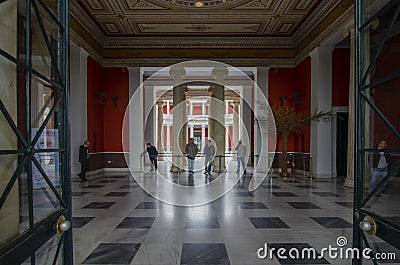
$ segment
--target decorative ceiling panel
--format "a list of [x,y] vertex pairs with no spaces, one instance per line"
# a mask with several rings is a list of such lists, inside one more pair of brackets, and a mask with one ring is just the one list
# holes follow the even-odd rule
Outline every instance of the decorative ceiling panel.
[[203,33],[212,34],[219,33],[217,34],[241,33],[253,33],[257,32],[258,28],[260,27],[260,23],[256,24],[252,23],[246,24],[239,23],[235,24],[225,24],[217,23],[219,24],[209,23],[205,23],[199,24],[195,23],[189,24],[175,24],[171,23],[169,24],[165,23],[163,24],[157,23],[150,24],[140,23],[138,24],[139,30],[143,33],[163,33],[167,34],[180,33]]

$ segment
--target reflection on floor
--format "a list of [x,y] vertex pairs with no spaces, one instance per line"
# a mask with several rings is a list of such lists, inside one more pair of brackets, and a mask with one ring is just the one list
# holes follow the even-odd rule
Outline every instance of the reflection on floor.
[[[301,177],[295,179],[267,178],[261,186],[253,192],[246,190],[250,177],[239,183],[223,197],[205,205],[194,207],[186,207],[174,206],[161,202],[144,192],[131,176],[113,174],[85,182],[73,181],[73,204],[74,264],[139,264],[143,265],[160,264],[230,264],[245,265],[270,264],[352,264],[349,260],[334,260],[326,256],[314,259],[301,259],[272,256],[261,260],[257,255],[257,251],[267,243],[269,249],[282,247],[286,249],[295,248],[300,249],[313,247],[319,252],[323,247],[336,246],[336,241],[339,236],[345,236],[351,245],[352,231],[352,209],[353,191],[342,186],[331,180],[319,181]],[[194,185],[205,183],[207,176],[199,172],[193,175]],[[155,178],[155,173],[145,173],[146,178]],[[176,179],[178,177],[165,170],[164,174]],[[188,179],[187,173],[182,173],[178,178]],[[211,179],[219,178],[217,174],[212,173]]]

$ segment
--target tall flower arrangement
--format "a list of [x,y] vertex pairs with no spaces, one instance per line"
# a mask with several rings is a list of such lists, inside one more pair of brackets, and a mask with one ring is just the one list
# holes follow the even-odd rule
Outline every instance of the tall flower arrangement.
[[281,170],[280,176],[285,177],[290,176],[287,170],[288,165],[287,164],[288,156],[287,152],[288,138],[289,134],[293,132],[296,133],[302,133],[305,129],[309,127],[313,121],[330,121],[334,116],[331,111],[316,111],[312,114],[307,114],[296,112],[295,108],[288,105],[283,100],[282,104],[274,106],[272,110],[274,116],[276,129],[277,133],[282,137],[282,156],[280,160],[280,164]]

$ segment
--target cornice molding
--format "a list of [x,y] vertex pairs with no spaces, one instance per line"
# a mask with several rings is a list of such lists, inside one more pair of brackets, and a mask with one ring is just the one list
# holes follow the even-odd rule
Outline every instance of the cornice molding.
[[107,38],[103,46],[105,48],[293,48],[294,46],[290,37],[216,37],[208,37],[147,37],[111,38]]
[[[138,67],[155,66],[166,67],[181,62],[191,60],[189,59],[179,59],[153,58],[149,59],[145,58],[136,58],[132,59],[104,59],[102,65],[104,67]],[[259,59],[255,58],[251,59],[240,59],[212,58],[213,60],[225,63],[233,66],[242,67],[246,66],[259,67],[295,67],[295,59]],[[192,60],[196,60],[194,57]]]
[[311,51],[325,42],[331,36],[336,32],[343,32],[348,26],[351,20],[353,19],[354,15],[354,5],[348,9],[327,28],[322,32],[319,35],[316,39],[308,44],[306,48],[301,51],[296,57],[294,61],[295,61],[295,65],[299,64],[301,62],[308,56]]
[[71,28],[70,33],[70,38],[74,43],[88,52],[90,56],[91,57],[97,61],[98,63],[102,65],[103,63],[103,59],[101,55],[90,45],[74,31]]

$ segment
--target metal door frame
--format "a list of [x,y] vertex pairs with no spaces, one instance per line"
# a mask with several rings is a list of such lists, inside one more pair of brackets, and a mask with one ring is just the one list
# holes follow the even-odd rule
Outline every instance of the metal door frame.
[[[0,211],[12,188],[17,182],[18,177],[24,166],[27,166],[29,223],[29,228],[1,247],[0,252],[0,264],[19,264],[30,258],[30,264],[36,264],[35,251],[51,238],[57,234],[56,229],[57,220],[63,214],[67,220],[71,220],[71,194],[70,171],[70,149],[68,112],[69,96],[69,0],[54,1],[56,14],[41,0],[18,0],[17,5],[24,4],[26,8],[25,18],[26,24],[25,34],[26,43],[24,43],[25,51],[23,55],[25,59],[19,59],[0,48],[0,56],[16,65],[16,69],[23,69],[25,77],[26,109],[26,136],[23,135],[0,98],[0,112],[5,118],[22,147],[12,150],[0,150],[0,160],[3,155],[20,155],[22,158],[8,184],[0,196]],[[54,104],[38,131],[35,135],[31,135],[31,107],[30,96],[32,76],[36,76],[51,84],[52,88],[58,92],[54,100]],[[49,215],[39,222],[34,222],[32,171],[33,164],[37,167],[46,182],[60,203],[60,208]],[[51,65],[58,79],[43,75],[32,66],[31,49],[32,38],[31,25],[34,20],[39,26],[51,59]],[[34,153],[58,152],[60,159],[60,192],[58,192],[34,155]],[[59,136],[60,147],[56,149],[34,149],[35,145],[48,122],[56,113],[62,133]],[[53,263],[55,265],[61,252],[63,264],[73,264],[72,237],[72,228],[60,236]],[[56,24],[58,37],[58,53],[54,53],[51,41],[48,36],[42,19],[43,12]]]
[[[367,161],[366,154],[378,150],[373,148],[365,148],[366,139],[365,138],[366,106],[370,107],[374,113],[378,116],[397,138],[400,142],[400,133],[390,122],[374,103],[372,102],[367,93],[367,89],[377,86],[400,76],[400,72],[396,72],[372,83],[367,82],[372,69],[375,64],[392,27],[399,15],[400,11],[400,0],[392,0],[384,7],[367,20],[365,18],[365,0],[355,0],[354,12],[355,22],[355,81],[356,93],[355,98],[356,110],[355,119],[356,123],[355,134],[356,153],[355,154],[355,179],[354,202],[353,233],[353,246],[359,249],[370,248],[367,238],[364,232],[360,229],[359,225],[366,215],[373,218],[378,228],[375,235],[395,247],[400,249],[400,225],[364,208],[365,204],[372,198],[374,194],[396,171],[400,169],[400,161],[393,166],[385,178],[377,184],[375,190],[371,191],[367,194],[364,189],[364,184],[368,176],[365,167]],[[394,8],[394,14],[391,20],[390,26],[386,29],[382,39],[374,52],[368,65],[365,59],[365,54],[370,52],[368,47],[365,47],[365,30],[372,21],[382,15],[383,11],[389,7]],[[353,265],[359,265],[363,264],[362,259],[353,259]],[[373,264],[378,264],[376,260],[372,260]]]

